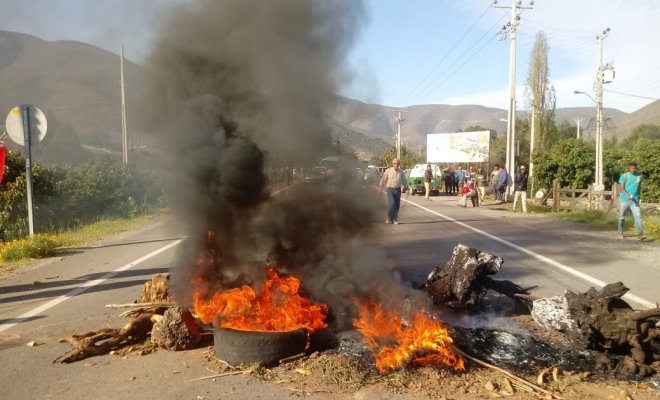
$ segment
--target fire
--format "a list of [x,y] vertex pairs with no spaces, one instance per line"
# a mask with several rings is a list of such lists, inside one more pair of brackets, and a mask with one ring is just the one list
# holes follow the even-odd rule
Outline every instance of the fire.
[[451,345],[453,341],[448,332],[440,322],[432,320],[419,311],[415,314],[409,326],[405,327],[400,314],[393,312],[387,311],[371,300],[356,301],[361,318],[353,320],[353,324],[363,334],[368,345],[375,358],[377,367],[380,373],[397,369],[405,364],[411,363],[415,365],[445,365],[450,366],[457,370],[464,370],[463,360],[453,352]]
[[195,312],[204,323],[212,323],[222,328],[228,328],[247,331],[277,331],[282,332],[305,328],[308,334],[328,326],[325,321],[328,313],[328,307],[324,304],[312,304],[310,300],[300,295],[299,290],[301,281],[292,276],[282,277],[270,266],[267,272],[268,278],[262,285],[258,293],[251,287],[246,285],[221,292],[212,293],[207,290],[195,289],[193,296]]

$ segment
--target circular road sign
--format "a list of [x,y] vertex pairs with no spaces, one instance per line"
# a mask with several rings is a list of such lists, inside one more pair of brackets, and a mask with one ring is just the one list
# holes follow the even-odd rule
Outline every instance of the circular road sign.
[[30,105],[23,106],[16,106],[8,113],[5,124],[8,135],[14,142],[25,147],[23,117],[24,107],[27,107],[29,118],[30,142],[33,144],[42,141],[46,134],[47,130],[47,121],[43,112],[37,107]]

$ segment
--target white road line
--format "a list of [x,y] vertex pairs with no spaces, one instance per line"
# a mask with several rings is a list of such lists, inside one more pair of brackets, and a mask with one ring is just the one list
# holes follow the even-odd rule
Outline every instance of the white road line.
[[[606,283],[582,272],[525,248],[486,232],[454,219],[450,217],[427,208],[411,201],[402,199],[404,201],[437,216],[480,234],[494,240],[546,263],[562,271],[582,279],[589,283],[602,288]],[[649,308],[655,308],[656,304],[648,300],[642,298],[631,293],[626,293],[623,298]]]
[[171,243],[135,260],[104,275],[100,278],[95,280],[86,282],[79,287],[25,313],[0,325],[0,332],[6,331],[14,326],[59,304],[86,291],[90,288],[110,279],[119,273],[143,262],[181,243],[182,238]]

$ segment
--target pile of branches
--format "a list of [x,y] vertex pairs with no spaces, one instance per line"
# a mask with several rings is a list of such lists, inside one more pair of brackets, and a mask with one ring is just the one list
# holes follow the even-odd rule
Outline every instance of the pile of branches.
[[183,350],[193,348],[201,341],[201,332],[194,317],[189,310],[177,306],[169,294],[169,274],[158,274],[151,280],[145,283],[142,295],[135,303],[106,305],[110,308],[131,308],[119,316],[133,319],[122,328],[106,328],[79,334],[72,335],[61,340],[71,344],[72,349],[62,356],[58,357],[54,362],[68,363],[78,361],[91,356],[106,354],[149,341],[149,345],[175,350]]

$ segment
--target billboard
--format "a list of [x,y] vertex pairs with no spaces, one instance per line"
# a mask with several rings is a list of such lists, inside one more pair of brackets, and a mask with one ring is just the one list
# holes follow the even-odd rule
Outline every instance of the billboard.
[[427,134],[427,162],[432,163],[459,163],[457,162],[467,163],[486,162],[489,153],[490,131],[477,131],[475,132],[437,133]]

